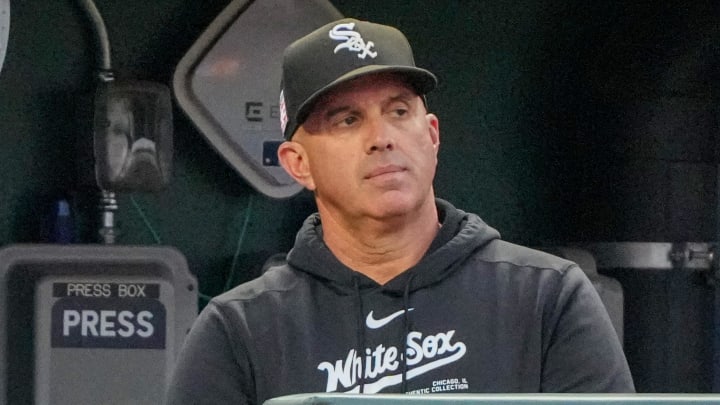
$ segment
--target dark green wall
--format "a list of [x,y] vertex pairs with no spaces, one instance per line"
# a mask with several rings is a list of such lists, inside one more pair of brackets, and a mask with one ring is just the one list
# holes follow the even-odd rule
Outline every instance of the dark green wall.
[[[406,33],[415,49],[417,63],[439,74],[441,86],[428,97],[431,108],[441,119],[440,165],[436,180],[436,193],[466,210],[478,213],[512,242],[534,245],[587,241],[709,241],[716,240],[716,183],[720,29],[717,24],[718,6],[710,0],[689,3],[678,0],[630,5],[626,1],[582,2],[568,0],[468,1],[334,0],[336,6],[344,15],[396,25]],[[84,16],[73,0],[26,0],[13,2],[9,50],[0,78],[0,245],[42,241],[42,227],[53,200],[62,196],[71,200],[83,242],[94,240],[92,221],[97,218],[93,191],[79,184],[75,160],[75,142],[82,136],[76,121],[83,97],[93,89],[94,41]],[[257,193],[217,155],[177,107],[175,111],[175,168],[171,186],[161,193],[121,195],[118,215],[122,244],[172,244],[185,254],[205,296],[215,295],[232,285],[256,276],[269,255],[288,250],[302,219],[314,209],[307,192],[288,200],[272,200]],[[119,77],[170,83],[175,65],[203,30],[230,1],[226,0],[95,0],[107,24],[113,48],[113,58]],[[649,339],[663,349],[679,346],[690,337],[677,331],[669,341],[660,335],[679,326],[662,322],[677,321],[696,333],[691,349],[681,349],[666,373],[658,375],[638,364],[639,387],[652,391],[708,391],[710,383],[709,330],[712,290],[692,275],[683,274],[628,281],[661,292],[662,307],[634,296],[631,305],[650,307],[650,328],[630,330],[631,362],[647,364],[641,349]]]

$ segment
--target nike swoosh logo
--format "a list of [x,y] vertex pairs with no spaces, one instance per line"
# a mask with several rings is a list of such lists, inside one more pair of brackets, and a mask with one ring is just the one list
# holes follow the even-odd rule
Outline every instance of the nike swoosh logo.
[[[406,310],[400,310],[387,316],[383,318],[377,319],[373,319],[373,311],[370,311],[366,319],[366,324],[368,328],[373,329],[377,329],[383,327],[394,319],[402,315]],[[411,311],[415,308],[410,308],[406,311]]]

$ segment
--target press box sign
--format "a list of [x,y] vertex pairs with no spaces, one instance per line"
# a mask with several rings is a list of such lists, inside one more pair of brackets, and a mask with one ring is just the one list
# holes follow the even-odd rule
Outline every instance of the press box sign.
[[52,305],[51,316],[51,348],[107,348],[130,349],[164,349],[166,337],[166,311],[164,305],[159,301],[160,293],[160,285],[155,283],[68,282],[52,283],[52,296],[58,300]]

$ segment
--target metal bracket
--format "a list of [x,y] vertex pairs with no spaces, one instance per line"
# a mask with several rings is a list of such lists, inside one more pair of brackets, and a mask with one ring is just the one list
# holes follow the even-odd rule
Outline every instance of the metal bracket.
[[707,265],[707,269],[711,270],[713,266],[714,254],[714,247],[708,244],[675,243],[672,246],[669,257],[675,268],[680,270],[684,269],[692,262],[702,263]]
[[655,242],[599,242],[578,245],[592,252],[596,260],[598,268],[608,269],[617,268],[625,268],[655,270],[676,270],[709,271],[714,270],[715,250],[715,244],[704,242],[663,243]]
[[720,272],[717,265],[716,244],[705,242],[687,242],[669,243],[647,242],[601,242],[578,245],[592,253],[596,260],[598,269],[623,269],[666,271],[690,271],[703,273],[709,285],[720,285]]

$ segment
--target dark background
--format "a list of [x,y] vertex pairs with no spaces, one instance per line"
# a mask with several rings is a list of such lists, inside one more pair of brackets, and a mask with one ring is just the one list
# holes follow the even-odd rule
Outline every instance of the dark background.
[[[716,241],[720,33],[720,5],[712,0],[627,2],[623,0],[580,2],[573,0],[466,1],[332,0],[343,15],[395,25],[405,32],[414,47],[417,63],[439,75],[440,87],[428,97],[431,108],[441,119],[441,152],[435,192],[464,210],[477,212],[509,241],[536,246],[595,241]],[[69,198],[82,243],[95,241],[93,223],[98,217],[94,191],[80,185],[76,161],[76,140],[87,139],[77,120],[85,96],[94,90],[95,40],[83,12],[72,0],[25,0],[13,2],[9,49],[0,78],[0,245],[43,241],[46,219],[56,198]],[[274,200],[257,193],[217,154],[176,105],[174,124],[174,172],[170,186],[162,192],[119,195],[121,244],[165,244],[177,247],[185,256],[206,298],[258,275],[263,263],[273,254],[287,251],[302,220],[315,209],[308,192],[286,200]],[[712,388],[712,323],[714,290],[701,275],[685,272],[628,272],[618,275],[626,290],[626,348],[638,389],[647,392],[706,392]],[[206,27],[229,4],[229,0],[96,0],[110,33],[114,65],[120,78],[158,81],[170,85],[176,64]]]

